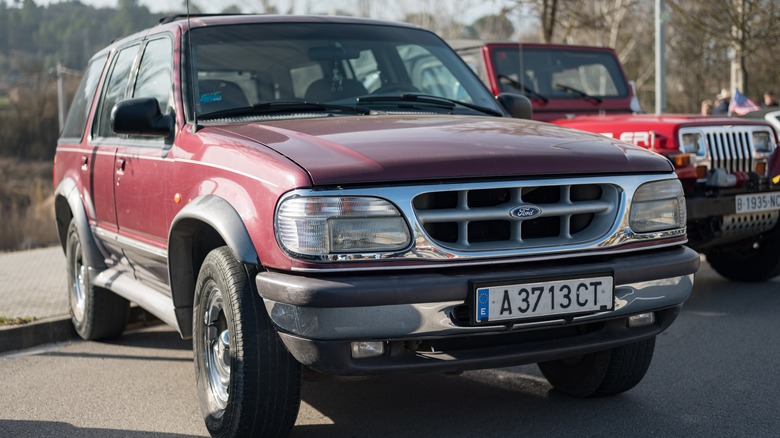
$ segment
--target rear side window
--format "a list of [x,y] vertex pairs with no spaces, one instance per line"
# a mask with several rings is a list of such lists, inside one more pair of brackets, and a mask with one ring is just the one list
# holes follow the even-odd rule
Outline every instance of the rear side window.
[[135,45],[121,50],[116,57],[108,82],[104,87],[103,95],[99,110],[97,129],[95,133],[97,137],[108,137],[115,136],[110,127],[110,114],[114,105],[125,98],[130,71],[138,48],[139,46]]
[[99,80],[107,59],[107,54],[91,61],[87,67],[86,73],[83,77],[74,97],[61,137],[66,138],[81,138],[85,128],[92,102],[93,102]]

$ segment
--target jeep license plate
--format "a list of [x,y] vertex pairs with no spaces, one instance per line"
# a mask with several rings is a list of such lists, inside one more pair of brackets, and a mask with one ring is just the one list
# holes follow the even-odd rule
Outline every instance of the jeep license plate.
[[775,192],[773,193],[749,194],[736,196],[735,203],[736,213],[745,213],[760,212],[780,210],[780,193]]
[[613,310],[614,295],[613,278],[609,276],[591,277],[509,284],[488,285],[480,284],[475,285],[474,302],[474,322],[480,324],[529,319],[537,319],[549,316],[559,316]]

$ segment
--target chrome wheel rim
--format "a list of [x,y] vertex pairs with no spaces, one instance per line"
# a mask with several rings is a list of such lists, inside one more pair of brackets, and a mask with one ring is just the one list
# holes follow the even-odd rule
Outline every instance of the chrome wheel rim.
[[76,243],[73,249],[73,261],[72,270],[73,274],[70,297],[70,305],[73,316],[76,321],[82,321],[85,313],[86,304],[87,276],[87,268],[83,262],[80,244]]
[[211,398],[214,404],[220,409],[225,409],[229,397],[230,369],[230,337],[224,310],[224,303],[222,292],[212,284],[208,296],[204,313],[204,342],[206,373],[209,384]]

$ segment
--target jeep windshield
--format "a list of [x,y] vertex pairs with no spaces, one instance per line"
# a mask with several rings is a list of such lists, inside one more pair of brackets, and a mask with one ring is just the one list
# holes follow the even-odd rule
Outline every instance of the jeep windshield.
[[629,91],[621,67],[610,52],[538,48],[521,47],[499,47],[493,50],[491,55],[501,91],[525,94],[532,98],[543,96],[546,99],[590,99],[595,100],[607,97],[629,97]]
[[[263,23],[224,25],[196,28],[191,31],[194,86],[191,96],[199,119],[212,119],[244,116],[257,117],[302,117],[365,114],[364,107],[375,113],[393,113],[416,112],[458,114],[503,115],[503,111],[476,76],[451,49],[432,33],[409,27],[379,25],[318,23],[299,22],[294,24]],[[420,98],[408,97],[419,93]],[[355,111],[345,111],[349,106]]]

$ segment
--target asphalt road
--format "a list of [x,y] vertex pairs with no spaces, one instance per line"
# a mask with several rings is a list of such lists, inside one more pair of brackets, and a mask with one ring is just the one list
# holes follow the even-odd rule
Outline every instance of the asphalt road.
[[[527,366],[465,373],[459,376],[431,375],[388,376],[353,382],[304,382],[302,394],[303,403],[292,437],[355,437],[594,436],[630,436],[775,437],[780,435],[780,322],[780,278],[760,284],[740,284],[724,281],[703,264],[694,292],[677,322],[658,338],[654,359],[646,378],[632,391],[615,397],[589,400],[572,399],[554,392],[533,366]],[[34,354],[0,356],[0,436],[28,437],[57,436],[101,437],[106,436],[143,437],[206,436],[196,401],[190,345],[165,326],[132,332],[112,343],[77,342],[48,346]]]

